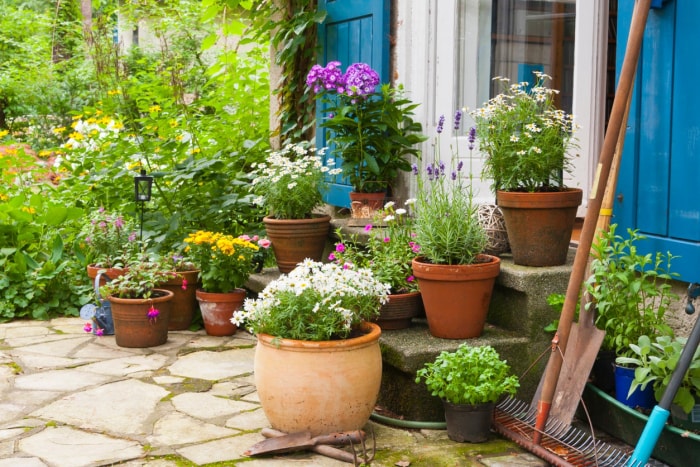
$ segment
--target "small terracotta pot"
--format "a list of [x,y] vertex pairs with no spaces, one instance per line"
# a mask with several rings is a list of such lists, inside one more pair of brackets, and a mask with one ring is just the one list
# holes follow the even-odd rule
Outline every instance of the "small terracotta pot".
[[335,432],[357,430],[365,425],[374,409],[379,392],[382,374],[382,359],[378,341],[381,334],[379,326],[373,323],[362,323],[362,329],[367,333],[359,337],[340,340],[315,342],[276,338],[265,334],[259,334],[254,363],[254,376],[260,402],[267,418],[273,428],[288,433],[308,431],[314,436]]
[[205,328],[208,335],[217,336],[230,336],[235,334],[237,330],[237,326],[230,321],[233,316],[233,312],[242,306],[246,296],[246,291],[243,289],[235,289],[234,291],[226,293],[209,293],[197,288],[196,295],[197,300],[198,300]]
[[[197,305],[196,293],[199,270],[183,271],[176,273],[179,275],[158,287],[175,293],[171,302],[172,306],[169,328],[169,330],[185,330],[189,328]],[[183,279],[187,281],[186,289],[183,289]]]
[[421,293],[418,291],[402,294],[390,294],[388,302],[381,307],[379,316],[375,322],[384,330],[394,330],[405,329],[410,327],[412,319],[420,315],[424,310]]
[[528,266],[551,266],[562,265],[566,262],[577,210],[582,201],[582,189],[568,189],[561,192],[537,192],[533,193],[497,191],[497,203],[504,217],[514,264]]
[[105,285],[107,281],[104,277],[105,274],[109,279],[114,279],[124,274],[128,269],[126,268],[108,268],[98,267],[94,265],[88,265],[86,269],[87,269],[87,274],[91,281],[91,284],[94,285],[94,281],[98,274],[100,270],[106,271],[100,279],[100,286]]
[[[154,289],[151,298],[145,299],[140,298],[136,299],[108,297],[111,307],[116,343],[119,347],[136,348],[143,348],[161,345],[167,341],[169,320],[171,311],[170,302],[173,296],[172,292],[160,289]],[[153,319],[149,319],[147,315],[151,306],[159,310],[159,315]]]
[[363,219],[371,219],[378,210],[382,209],[386,196],[385,192],[372,193],[356,192],[349,192],[349,196],[351,201],[351,214],[352,218]]
[[298,264],[307,258],[317,261],[321,261],[328,237],[331,217],[328,215],[306,219],[275,219],[267,216],[263,219],[266,229],[267,236],[272,244],[279,271],[285,273],[292,271]]
[[418,281],[431,335],[441,338],[454,339],[464,339],[478,337],[482,334],[487,316],[495,280],[500,272],[500,258],[488,255],[479,255],[476,263],[465,265],[445,265],[428,263],[421,257],[415,258],[412,263],[413,272]]

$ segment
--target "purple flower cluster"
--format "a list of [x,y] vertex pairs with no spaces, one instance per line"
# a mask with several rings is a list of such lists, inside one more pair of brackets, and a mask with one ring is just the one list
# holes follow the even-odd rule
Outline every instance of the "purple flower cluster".
[[336,92],[339,94],[344,94],[351,97],[368,95],[374,93],[380,82],[379,75],[367,63],[356,63],[349,66],[344,75],[340,68],[341,63],[337,61],[331,61],[324,68],[319,65],[314,65],[309,72],[306,79],[306,83],[307,87],[312,88],[314,93],[325,92]]

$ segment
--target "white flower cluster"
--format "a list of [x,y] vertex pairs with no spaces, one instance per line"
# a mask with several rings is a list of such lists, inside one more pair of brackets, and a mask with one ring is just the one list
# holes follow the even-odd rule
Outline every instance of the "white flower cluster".
[[251,320],[260,320],[271,313],[281,303],[280,298],[284,292],[293,292],[294,296],[299,297],[306,291],[310,289],[319,295],[320,299],[314,306],[313,312],[326,314],[337,313],[343,317],[347,330],[351,325],[356,311],[352,306],[354,297],[378,297],[380,304],[387,303],[390,286],[377,280],[369,269],[360,268],[356,269],[346,268],[335,263],[322,263],[306,259],[291,272],[270,283],[259,295],[257,299],[246,299],[243,308],[234,312],[232,322],[238,326]]
[[[336,175],[341,173],[341,169],[332,169],[328,166],[334,166],[334,160],[330,158],[324,166],[322,158],[327,148],[323,148],[317,151],[312,147],[308,148],[298,144],[288,144],[280,151],[271,153],[265,162],[255,163],[251,165],[257,175],[253,182],[254,185],[262,182],[267,179],[275,183],[279,182],[284,176],[288,176],[293,180],[303,176],[311,176],[314,170],[319,170],[324,173],[328,173],[331,175]],[[289,157],[290,152],[299,157],[293,158]]]

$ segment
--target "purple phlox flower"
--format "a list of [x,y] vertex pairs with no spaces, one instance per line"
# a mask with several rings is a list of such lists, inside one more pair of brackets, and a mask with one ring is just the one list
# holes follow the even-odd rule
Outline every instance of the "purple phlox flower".
[[373,226],[371,224],[367,224],[364,228],[365,232],[368,232],[372,230]]
[[335,253],[331,252],[328,257],[328,260],[331,261],[335,261],[337,259]]
[[457,167],[457,171],[460,172],[461,172],[462,169],[464,164],[463,161],[459,161]]
[[345,251],[346,249],[345,245],[341,243],[337,243],[335,248],[336,252],[340,252],[341,253]]
[[476,134],[476,127],[472,126],[469,131],[468,134],[468,138],[469,144],[468,146],[469,150],[473,150],[475,146]]
[[413,282],[415,281],[415,277],[412,275],[411,275],[406,278],[407,283],[408,282]]
[[384,237],[383,242],[385,243],[389,243],[390,241],[390,237]]
[[98,336],[103,336],[104,334],[104,329],[98,327],[97,329],[96,327],[95,334]]
[[92,332],[92,326],[90,322],[86,322],[83,328],[84,331],[88,333]]
[[118,216],[114,223],[114,225],[117,229],[121,229],[124,225],[124,221],[122,217],[120,216]]
[[454,120],[454,131],[459,130],[460,126],[461,116],[462,118],[462,112],[459,110],[458,109],[455,113]]
[[132,242],[136,240],[136,232],[134,231],[129,235],[128,240],[130,242]]
[[325,68],[318,65],[313,66],[307,75],[306,82],[307,87],[312,88],[316,94],[317,93],[323,90],[332,91],[337,89],[337,87],[344,84],[342,71],[339,67],[341,62],[335,61],[330,61]]
[[380,83],[379,75],[367,63],[354,63],[348,67],[344,76],[343,77],[343,81],[346,87],[346,94],[350,96],[357,95],[366,95],[374,93],[377,85]]
[[444,115],[440,115],[438,123],[437,128],[436,130],[438,134],[441,134],[443,130],[444,125],[445,117]]

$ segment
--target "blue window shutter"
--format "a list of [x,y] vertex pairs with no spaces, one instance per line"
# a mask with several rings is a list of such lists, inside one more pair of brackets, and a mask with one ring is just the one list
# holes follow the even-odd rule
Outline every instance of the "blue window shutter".
[[[326,21],[318,27],[318,38],[320,47],[318,63],[323,66],[334,60],[340,61],[344,70],[352,63],[361,62],[368,63],[379,75],[383,83],[389,82],[389,66],[390,0],[319,0],[319,9],[327,11]],[[331,180],[329,191],[324,198],[326,202],[335,206],[350,207],[349,193],[352,189],[348,181],[340,175]],[[316,146],[320,148],[327,146],[325,130],[317,126]],[[317,122],[321,122],[325,116],[321,106],[317,105]],[[325,158],[335,158],[331,147]],[[336,157],[336,168],[341,166],[341,161]]]
[[[700,63],[697,59],[697,19],[700,15],[700,2],[693,0],[677,0],[650,11],[634,91],[621,165],[613,221],[619,224],[623,233],[628,228],[638,229],[649,239],[639,246],[643,252],[668,252],[679,257],[672,262],[672,271],[680,274],[683,281],[700,282],[700,198],[697,194],[699,182],[700,152],[700,95],[697,91],[697,78],[700,74]],[[619,72],[624,55],[634,0],[620,0],[618,4],[618,33],[617,68]]]

